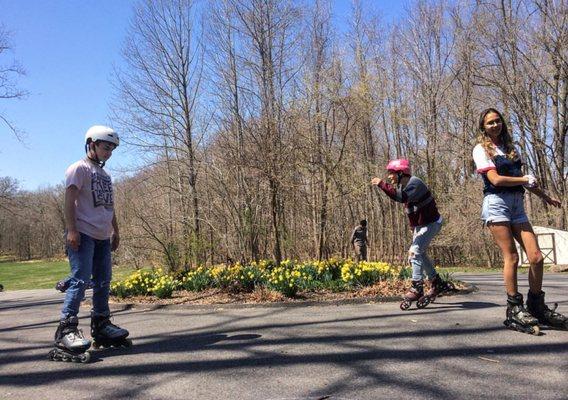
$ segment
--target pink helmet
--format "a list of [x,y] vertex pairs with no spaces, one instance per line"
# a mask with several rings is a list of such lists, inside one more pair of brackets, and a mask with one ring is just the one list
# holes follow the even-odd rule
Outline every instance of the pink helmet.
[[406,159],[396,159],[389,161],[389,162],[386,168],[388,171],[401,172],[410,175],[410,164],[408,160]]

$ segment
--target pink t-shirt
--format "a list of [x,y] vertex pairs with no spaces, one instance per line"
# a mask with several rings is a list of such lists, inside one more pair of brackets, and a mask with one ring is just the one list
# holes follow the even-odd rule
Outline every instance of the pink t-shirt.
[[110,176],[99,166],[87,159],[83,159],[69,166],[65,174],[67,188],[74,184],[79,190],[79,194],[75,205],[76,227],[78,231],[99,240],[105,240],[110,238],[113,232],[112,221],[114,215],[112,182]]

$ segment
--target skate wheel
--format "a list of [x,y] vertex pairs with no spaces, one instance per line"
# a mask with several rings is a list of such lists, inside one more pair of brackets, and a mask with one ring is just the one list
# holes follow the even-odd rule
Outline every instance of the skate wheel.
[[411,305],[411,302],[404,300],[404,301],[400,303],[400,306],[401,310],[405,311],[409,309]]
[[536,336],[539,336],[540,334],[540,327],[537,325],[536,325],[532,327],[532,334]]
[[89,362],[91,358],[91,354],[88,352],[86,352],[79,356],[79,361],[82,363],[87,363]]
[[419,299],[416,304],[417,308],[422,309],[429,305],[430,303],[430,298],[428,297],[424,297],[420,299]]
[[53,349],[49,351],[48,355],[48,359],[52,361],[56,361],[57,359],[57,351]]

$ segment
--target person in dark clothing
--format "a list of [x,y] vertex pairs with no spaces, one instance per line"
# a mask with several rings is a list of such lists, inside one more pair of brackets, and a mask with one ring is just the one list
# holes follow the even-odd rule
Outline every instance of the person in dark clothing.
[[356,258],[358,262],[363,261],[367,261],[367,220],[361,220],[359,226],[355,227],[350,238],[350,242],[354,248]]

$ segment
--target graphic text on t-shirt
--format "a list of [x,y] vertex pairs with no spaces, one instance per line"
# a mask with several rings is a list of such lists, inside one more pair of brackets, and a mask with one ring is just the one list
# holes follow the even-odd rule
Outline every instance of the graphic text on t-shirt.
[[100,174],[93,172],[91,176],[91,188],[93,199],[94,207],[102,206],[109,207],[113,207],[113,197],[112,182],[110,177]]

